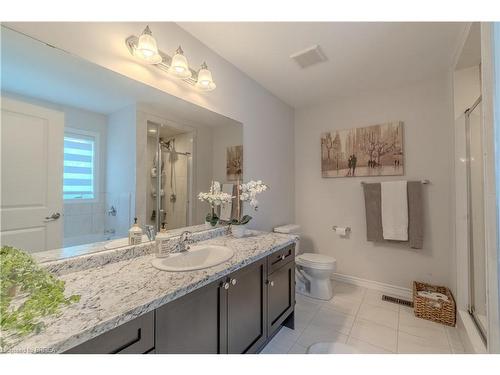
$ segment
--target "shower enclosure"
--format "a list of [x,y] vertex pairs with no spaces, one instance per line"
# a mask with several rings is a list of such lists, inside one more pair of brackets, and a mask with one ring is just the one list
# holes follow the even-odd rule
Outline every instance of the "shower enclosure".
[[487,332],[487,310],[486,301],[487,297],[486,284],[485,228],[484,219],[485,215],[484,198],[484,175],[482,125],[481,96],[473,105],[465,111],[466,149],[467,204],[468,244],[469,292],[468,309],[484,341],[486,342]]
[[149,224],[154,226],[158,231],[164,223],[167,229],[174,229],[190,225],[190,206],[192,155],[192,136],[191,132],[161,124],[148,123],[148,161],[150,168],[150,184],[148,188],[147,211]]

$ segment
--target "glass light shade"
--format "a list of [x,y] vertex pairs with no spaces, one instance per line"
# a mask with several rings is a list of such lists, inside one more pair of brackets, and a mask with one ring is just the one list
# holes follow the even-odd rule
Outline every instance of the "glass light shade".
[[184,55],[180,45],[175,54],[172,58],[171,64],[169,68],[169,73],[180,79],[186,79],[191,77],[192,75],[191,71],[189,67],[187,59]]
[[198,73],[198,78],[196,83],[196,87],[204,91],[211,91],[215,89],[216,87],[215,83],[213,82],[212,75],[206,64],[204,63]]
[[139,38],[137,45],[134,51],[134,55],[142,59],[148,63],[153,64],[157,64],[161,62],[162,58],[159,54],[156,41],[152,34],[150,29],[147,26]]

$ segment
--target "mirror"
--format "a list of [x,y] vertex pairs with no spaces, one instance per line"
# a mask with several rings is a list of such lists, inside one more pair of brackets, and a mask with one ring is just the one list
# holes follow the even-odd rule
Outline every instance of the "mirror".
[[[241,123],[130,79],[21,34],[2,26],[1,87],[2,102],[1,127],[1,244],[17,247],[31,253],[41,261],[50,261],[128,245],[128,231],[136,217],[140,226],[153,225],[157,230],[163,222],[172,235],[178,235],[181,228],[197,231],[209,228],[204,221],[210,207],[196,198],[199,192],[208,190],[213,180],[220,181],[225,189],[231,189],[242,172],[240,153],[243,142],[243,128]],[[232,214],[226,206],[221,214],[230,218]],[[145,234],[142,241],[149,241]]]

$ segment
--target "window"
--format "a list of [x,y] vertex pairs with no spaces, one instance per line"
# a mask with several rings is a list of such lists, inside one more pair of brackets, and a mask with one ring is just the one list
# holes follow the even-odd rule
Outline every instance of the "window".
[[96,136],[80,133],[66,133],[64,139],[64,164],[63,187],[63,196],[64,200],[91,200],[95,199],[96,175]]

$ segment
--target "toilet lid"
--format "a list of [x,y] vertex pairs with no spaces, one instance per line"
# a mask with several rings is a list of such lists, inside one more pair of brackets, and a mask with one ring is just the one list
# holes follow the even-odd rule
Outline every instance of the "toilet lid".
[[333,342],[322,342],[320,343],[316,343],[310,346],[307,351],[307,354],[359,354],[360,352],[353,347],[349,345],[343,343]]
[[305,253],[300,255],[299,255],[296,259],[299,263],[308,264],[312,266],[332,266],[336,262],[335,258],[325,255],[313,253]]

